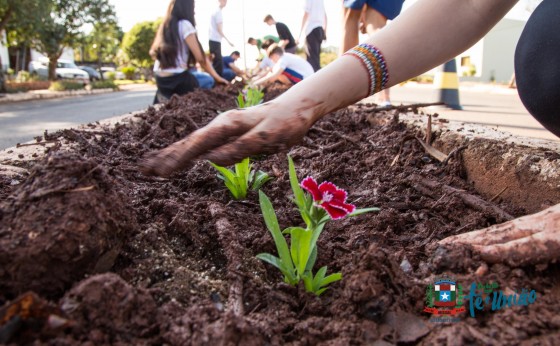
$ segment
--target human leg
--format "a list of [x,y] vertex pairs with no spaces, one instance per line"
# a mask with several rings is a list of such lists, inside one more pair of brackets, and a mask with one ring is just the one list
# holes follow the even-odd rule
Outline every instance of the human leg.
[[355,46],[359,43],[359,21],[364,1],[359,2],[355,1],[349,1],[345,0],[343,3],[343,39],[341,44],[340,55],[344,54],[347,51]]
[[224,67],[222,77],[225,79],[229,81],[232,81],[236,76],[235,72],[231,69],[226,67]]
[[209,46],[210,52],[213,57],[212,64],[215,71],[221,76],[222,76],[223,70],[223,59],[221,51],[221,43],[219,42],[210,40],[209,42]]
[[322,27],[317,27],[306,37],[307,55],[307,60],[313,68],[315,72],[321,68],[320,63],[320,56],[321,44],[324,37],[324,31]]
[[215,82],[211,75],[207,73],[203,72],[196,71],[194,72],[190,72],[194,75],[198,82],[199,86],[199,88],[204,89],[211,89],[215,84]]

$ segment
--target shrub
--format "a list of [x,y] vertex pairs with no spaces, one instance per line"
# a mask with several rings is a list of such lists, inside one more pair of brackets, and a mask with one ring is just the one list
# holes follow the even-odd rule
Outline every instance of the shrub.
[[16,82],[7,82],[6,85],[8,93],[25,92],[35,90],[45,90],[49,88],[51,83],[48,81],[31,81],[25,82],[20,83]]
[[110,81],[114,81],[116,78],[116,73],[112,71],[108,72],[106,72],[104,76],[105,76],[106,79]]
[[52,82],[51,87],[50,85],[49,90],[54,91],[62,91],[75,90],[79,90],[84,89],[85,85],[83,83],[71,81],[54,81],[56,82]]
[[129,80],[133,80],[136,73],[136,68],[133,66],[127,66],[122,68],[122,71],[125,76],[125,78]]
[[31,76],[29,72],[27,71],[22,70],[17,72],[16,81],[19,82],[27,82],[31,80]]
[[91,84],[91,88],[94,89],[105,89],[110,88],[114,90],[118,90],[119,89],[118,85],[116,85],[115,81],[107,80],[103,81],[96,81],[92,83]]

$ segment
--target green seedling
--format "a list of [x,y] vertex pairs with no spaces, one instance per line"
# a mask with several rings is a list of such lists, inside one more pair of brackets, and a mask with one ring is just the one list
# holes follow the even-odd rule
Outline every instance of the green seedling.
[[258,88],[247,88],[242,91],[239,94],[236,101],[238,108],[245,108],[257,105],[263,102],[264,96],[264,92]]
[[234,165],[234,170],[229,169],[215,164],[211,162],[210,163],[219,173],[218,178],[224,181],[225,185],[231,193],[234,199],[239,200],[245,199],[247,195],[250,186],[251,190],[259,190],[263,184],[272,179],[268,174],[262,171],[255,171],[251,169],[252,165],[248,157],[241,162]]

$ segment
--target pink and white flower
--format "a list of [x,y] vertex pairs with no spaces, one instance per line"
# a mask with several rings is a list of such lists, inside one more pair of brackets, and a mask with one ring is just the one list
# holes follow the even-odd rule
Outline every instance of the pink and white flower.
[[338,188],[337,186],[330,182],[324,182],[318,185],[314,178],[309,176],[304,179],[301,183],[300,186],[306,190],[312,195],[315,205],[319,206],[325,210],[333,220],[341,219],[353,212],[356,208],[355,206],[346,202],[347,195],[346,191]]

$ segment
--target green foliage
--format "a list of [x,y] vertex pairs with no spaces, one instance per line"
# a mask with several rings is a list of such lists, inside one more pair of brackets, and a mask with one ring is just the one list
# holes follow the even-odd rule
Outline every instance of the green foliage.
[[257,105],[263,102],[264,96],[264,92],[259,88],[247,88],[240,92],[236,100],[238,108],[245,108]]
[[108,81],[112,81],[114,82],[116,78],[116,72],[110,71],[108,72],[106,72],[105,75]]
[[158,28],[161,21],[146,21],[134,25],[129,32],[125,33],[123,38],[121,47],[128,57],[131,63],[141,67],[148,67],[152,65],[153,60],[149,53],[150,49],[155,37]]
[[71,81],[66,81],[62,80],[64,81],[56,81],[52,82],[50,88],[49,86],[49,90],[54,91],[63,91],[76,90],[80,90],[85,88],[85,86],[83,83]]
[[224,181],[225,185],[231,193],[234,199],[239,200],[246,198],[249,187],[252,181],[251,189],[255,191],[260,189],[264,183],[272,179],[268,174],[262,171],[255,172],[255,171],[251,169],[250,159],[246,158],[241,162],[236,164],[233,170],[217,165],[211,162],[210,163],[219,173],[217,177]]
[[16,78],[16,82],[26,82],[31,81],[31,76],[29,72],[28,71],[20,70],[22,71],[18,71]]
[[126,78],[126,79],[131,80],[133,80],[136,73],[136,68],[133,66],[127,66],[122,68],[122,71]]
[[119,89],[118,85],[116,85],[114,81],[109,80],[106,80],[102,81],[96,81],[91,83],[91,88],[94,89],[109,89],[117,90]]

